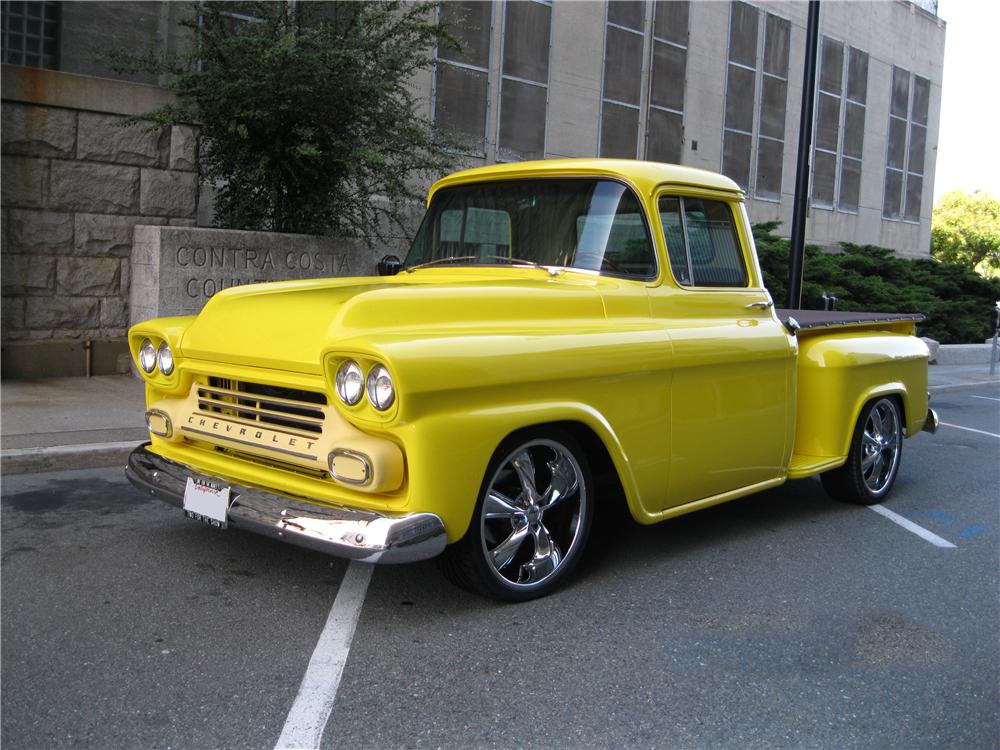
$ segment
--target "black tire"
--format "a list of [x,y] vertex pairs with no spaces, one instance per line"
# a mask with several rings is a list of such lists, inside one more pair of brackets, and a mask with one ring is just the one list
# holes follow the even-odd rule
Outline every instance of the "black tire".
[[[439,559],[444,573],[456,585],[486,597],[513,602],[525,601],[548,595],[561,585],[577,566],[584,552],[592,524],[595,488],[586,454],[571,434],[558,428],[538,428],[517,433],[500,444],[488,465],[468,530],[462,539],[448,547]],[[534,494],[530,497],[521,473],[527,466],[521,454],[527,454],[533,469]],[[545,508],[543,499],[555,497],[551,490],[567,489]]]
[[[900,466],[902,450],[902,414],[898,399],[890,396],[875,399],[867,403],[862,410],[855,428],[846,463],[841,467],[821,475],[821,481],[828,494],[838,500],[865,505],[872,505],[881,502],[892,490]],[[885,429],[877,429],[880,423]]]

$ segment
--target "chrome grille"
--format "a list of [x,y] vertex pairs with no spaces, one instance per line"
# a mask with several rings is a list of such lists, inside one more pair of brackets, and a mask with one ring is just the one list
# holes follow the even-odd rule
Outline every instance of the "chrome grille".
[[325,414],[322,407],[328,402],[323,394],[310,391],[211,377],[206,384],[197,384],[198,411],[213,414],[221,414],[246,422],[290,429],[312,434],[322,433]]

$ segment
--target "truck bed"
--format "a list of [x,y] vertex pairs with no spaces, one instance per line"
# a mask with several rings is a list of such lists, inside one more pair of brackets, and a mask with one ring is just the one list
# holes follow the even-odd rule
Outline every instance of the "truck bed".
[[906,322],[918,323],[924,320],[924,316],[920,314],[841,311],[832,311],[789,309],[776,309],[777,316],[784,324],[790,317],[795,319],[802,330],[816,331],[816,330]]

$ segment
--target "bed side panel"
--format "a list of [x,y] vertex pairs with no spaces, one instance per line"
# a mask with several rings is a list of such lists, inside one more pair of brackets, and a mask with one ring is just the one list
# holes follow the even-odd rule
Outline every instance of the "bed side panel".
[[866,401],[881,395],[898,394],[903,403],[906,432],[909,437],[920,431],[927,412],[927,371],[928,349],[920,339],[910,336],[881,332],[844,332],[803,337],[799,344],[796,433],[794,455],[831,458],[846,458],[855,423]]

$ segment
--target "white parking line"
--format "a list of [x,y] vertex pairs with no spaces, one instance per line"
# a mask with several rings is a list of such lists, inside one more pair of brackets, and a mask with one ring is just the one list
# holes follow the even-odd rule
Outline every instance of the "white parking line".
[[945,422],[939,422],[940,425],[984,435],[994,437],[1000,439],[1000,434],[993,433],[976,429]]
[[995,401],[1000,402],[1000,398],[990,397],[987,396],[971,395],[972,398],[976,398],[978,399]]
[[311,750],[319,748],[325,727],[331,713],[356,626],[374,565],[352,561],[347,569],[294,701],[274,750]]
[[947,548],[955,548],[955,545],[881,505],[876,504],[867,507],[886,518],[938,547]]

